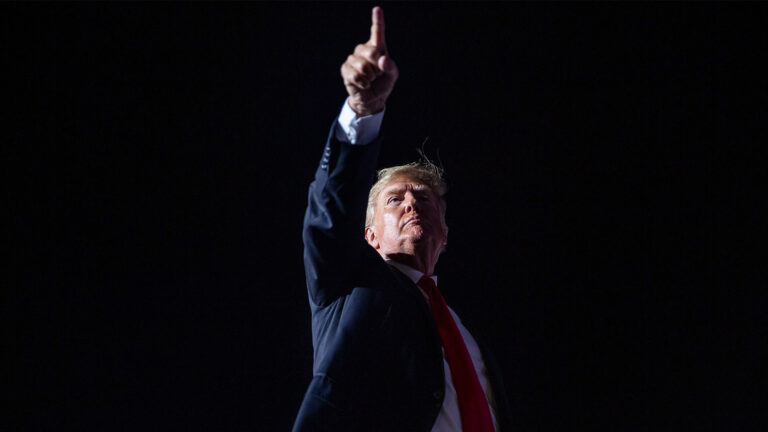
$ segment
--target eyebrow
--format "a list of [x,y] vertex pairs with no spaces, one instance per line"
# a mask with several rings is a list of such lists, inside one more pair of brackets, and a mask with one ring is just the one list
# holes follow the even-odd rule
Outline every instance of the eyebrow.
[[384,195],[394,195],[402,193],[405,189],[404,187],[391,187],[393,188],[389,188],[384,191]]
[[[391,187],[383,191],[383,195],[387,196],[400,194],[409,188],[406,186],[397,186],[395,187]],[[422,192],[430,189],[426,185],[422,184],[415,184],[412,188],[414,192]]]

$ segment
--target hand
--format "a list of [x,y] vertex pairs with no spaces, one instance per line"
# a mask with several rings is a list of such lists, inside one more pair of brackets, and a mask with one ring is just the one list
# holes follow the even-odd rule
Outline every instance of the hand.
[[377,113],[383,110],[387,99],[392,91],[399,74],[396,64],[388,55],[385,38],[385,28],[383,12],[380,7],[374,7],[372,11],[372,22],[370,39],[364,44],[357,45],[354,51],[341,67],[341,75],[349,96],[348,105],[356,112],[359,117]]

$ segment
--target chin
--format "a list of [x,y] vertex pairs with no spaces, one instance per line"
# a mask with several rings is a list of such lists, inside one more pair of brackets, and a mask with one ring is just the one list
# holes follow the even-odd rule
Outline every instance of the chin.
[[420,227],[416,227],[405,234],[405,237],[414,241],[419,241],[426,237],[425,231]]

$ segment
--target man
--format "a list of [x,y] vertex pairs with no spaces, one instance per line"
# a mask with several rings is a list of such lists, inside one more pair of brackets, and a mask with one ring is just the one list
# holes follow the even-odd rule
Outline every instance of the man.
[[[482,432],[508,429],[506,401],[498,374],[490,370],[490,363],[457,315],[447,307],[433,276],[434,267],[447,241],[444,194],[445,186],[439,169],[427,161],[382,170],[376,183],[369,191],[381,142],[379,131],[385,105],[399,74],[395,62],[388,56],[382,9],[377,7],[372,12],[371,40],[358,46],[342,66],[341,74],[349,96],[332,130],[310,190],[303,231],[305,268],[311,309],[314,353],[314,374],[294,425],[294,431],[447,431]],[[364,236],[359,234],[364,221]]]

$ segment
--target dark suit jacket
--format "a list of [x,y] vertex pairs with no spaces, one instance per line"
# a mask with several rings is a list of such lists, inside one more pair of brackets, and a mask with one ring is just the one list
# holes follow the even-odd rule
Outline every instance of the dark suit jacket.
[[[430,431],[443,403],[445,381],[440,339],[427,303],[410,279],[388,264],[364,241],[363,230],[368,192],[373,180],[381,138],[367,145],[355,146],[337,141],[332,127],[320,164],[310,188],[303,229],[305,271],[311,311],[314,354],[313,378],[306,393],[294,425],[293,431]],[[507,403],[499,374],[489,356],[483,351],[497,404],[497,418],[500,430],[508,430]]]

